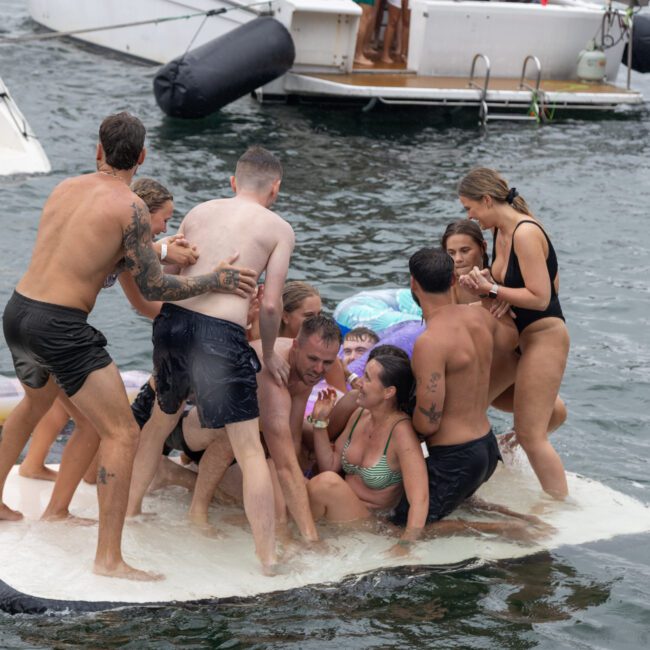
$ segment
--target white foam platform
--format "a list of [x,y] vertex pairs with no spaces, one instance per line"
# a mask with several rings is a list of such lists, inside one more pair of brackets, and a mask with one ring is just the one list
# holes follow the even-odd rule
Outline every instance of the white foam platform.
[[[145,498],[145,511],[157,511],[158,517],[126,523],[122,548],[126,560],[136,566],[165,574],[162,582],[142,583],[96,576],[91,572],[98,526],[84,527],[67,523],[47,523],[38,520],[49,498],[53,483],[19,477],[15,467],[6,484],[5,502],[25,514],[22,522],[0,522],[0,580],[16,591],[39,599],[138,604],[250,596],[313,584],[337,582],[345,577],[387,567],[409,565],[450,565],[474,559],[486,561],[515,558],[564,545],[576,545],[619,535],[650,531],[650,510],[647,506],[596,481],[569,474],[570,500],[560,504],[545,497],[528,468],[500,466],[493,477],[480,491],[479,496],[524,512],[533,512],[558,530],[538,543],[517,543],[494,536],[439,538],[419,542],[408,557],[396,559],[384,555],[396,539],[360,530],[324,529],[329,549],[324,556],[311,551],[299,551],[292,561],[292,572],[270,578],[261,575],[249,530],[222,520],[243,511],[214,505],[211,519],[223,534],[219,539],[209,538],[189,526],[185,519],[190,496],[181,488],[170,488]],[[96,489],[82,483],[71,505],[72,514],[97,518]],[[460,511],[459,516],[468,518],[468,513]]]

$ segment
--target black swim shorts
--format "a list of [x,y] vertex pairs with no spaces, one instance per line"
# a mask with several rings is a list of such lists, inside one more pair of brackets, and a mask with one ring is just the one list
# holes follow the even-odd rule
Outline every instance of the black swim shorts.
[[139,428],[142,429],[151,416],[152,411],[155,400],[155,392],[148,380],[141,386],[141,387],[136,397],[131,404],[131,409]]
[[[429,485],[429,506],[427,523],[438,521],[447,516],[465,500],[473,495],[480,486],[489,479],[495,470],[497,463],[501,458],[496,438],[491,429],[485,436],[468,442],[456,445],[440,445],[428,447],[429,456],[426,460]],[[392,521],[398,525],[405,525],[408,517],[408,500],[403,497],[395,512]]]
[[72,396],[81,388],[88,376],[94,371],[108,366],[113,361],[105,349],[107,342],[103,334],[87,323],[87,313],[79,309],[61,306],[34,300],[14,292],[4,309],[3,320],[4,336],[12,356],[17,377],[24,384],[34,389],[43,388],[51,374],[68,396]]
[[195,451],[189,448],[185,440],[183,432],[183,423],[189,412],[186,411],[181,417],[173,430],[165,440],[163,454],[168,455],[173,450],[181,451],[189,458],[198,465],[204,453],[204,450]]
[[259,417],[256,374],[262,368],[257,355],[247,342],[244,329],[237,324],[198,313],[166,302],[155,320],[153,328],[154,360],[154,372],[157,390],[157,400],[162,411],[168,414],[175,413],[186,398],[193,392],[201,426],[205,428],[220,428],[228,424],[250,420]]

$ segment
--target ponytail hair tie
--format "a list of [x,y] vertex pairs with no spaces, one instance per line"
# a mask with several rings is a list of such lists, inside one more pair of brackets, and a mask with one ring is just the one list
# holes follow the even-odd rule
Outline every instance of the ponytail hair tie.
[[514,200],[519,194],[516,188],[512,187],[509,191],[506,198],[506,202],[511,205],[513,204]]

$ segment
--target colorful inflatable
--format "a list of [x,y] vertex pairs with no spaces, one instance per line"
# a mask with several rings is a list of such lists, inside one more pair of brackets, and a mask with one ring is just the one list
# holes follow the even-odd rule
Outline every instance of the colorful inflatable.
[[420,321],[422,317],[421,310],[414,300],[409,289],[381,289],[383,290],[363,291],[342,301],[335,309],[334,316],[344,335],[350,330],[360,326],[365,326],[379,334],[392,326],[405,321]]
[[[422,313],[418,305],[414,301],[409,289],[384,289],[373,291],[364,291],[342,301],[334,310],[334,317],[344,335],[356,327],[364,326],[376,332],[380,338],[379,344],[391,344],[404,350],[411,357],[416,338],[423,332]],[[310,414],[317,399],[319,391],[330,387],[324,379],[313,388],[306,409],[306,415]],[[364,356],[350,363],[348,369],[359,376],[362,376],[367,360],[368,352]]]
[[[2,425],[11,411],[23,397],[24,393],[21,383],[17,378],[0,376],[0,426]],[[120,372],[130,400],[134,398],[142,385],[149,377],[151,373],[137,370]]]

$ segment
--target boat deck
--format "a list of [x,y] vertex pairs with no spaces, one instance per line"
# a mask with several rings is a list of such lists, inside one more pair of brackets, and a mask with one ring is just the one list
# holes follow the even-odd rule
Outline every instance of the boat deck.
[[591,109],[610,110],[619,105],[632,105],[644,103],[640,92],[605,82],[588,82],[577,80],[542,79],[538,90],[533,92],[534,81],[525,79],[525,86],[521,87],[519,78],[490,78],[487,92],[483,91],[484,78],[476,77],[474,85],[470,85],[468,77],[453,77],[421,76],[407,70],[400,69],[397,65],[392,69],[359,68],[348,74],[288,73],[285,86],[286,92],[300,96],[350,100],[366,100],[388,104],[446,106],[480,106],[485,103],[489,108],[524,109],[534,102],[548,109]]

